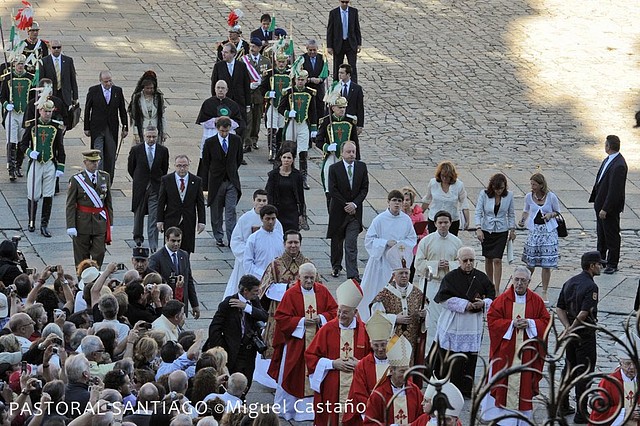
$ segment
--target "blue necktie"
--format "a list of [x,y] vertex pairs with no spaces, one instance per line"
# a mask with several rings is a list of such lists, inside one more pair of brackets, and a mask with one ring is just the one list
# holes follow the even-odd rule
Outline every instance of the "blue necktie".
[[343,40],[346,40],[348,37],[348,14],[347,10],[343,10],[342,13],[342,32]]
[[315,68],[316,60],[315,56],[314,58],[311,58],[311,63],[313,71]]
[[177,275],[179,274],[179,266],[177,254],[174,252],[173,254],[172,252],[173,262],[176,276]]
[[228,150],[228,146],[227,143],[226,138],[223,138],[222,144],[222,148],[225,154],[227,154]]

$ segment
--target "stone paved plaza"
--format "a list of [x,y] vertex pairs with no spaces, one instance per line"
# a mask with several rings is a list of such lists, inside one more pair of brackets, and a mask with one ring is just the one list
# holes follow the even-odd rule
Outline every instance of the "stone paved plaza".
[[[504,172],[516,197],[517,217],[532,173],[542,171],[561,201],[570,236],[562,241],[559,270],[553,273],[550,294],[555,299],[563,282],[579,270],[579,255],[596,247],[594,211],[587,202],[604,150],[605,135],[618,134],[629,168],[626,209],[622,216],[623,237],[620,273],[599,277],[601,323],[618,330],[624,317],[631,312],[637,284],[640,218],[640,130],[633,128],[640,86],[640,2],[629,0],[586,2],[574,0],[441,0],[353,1],[352,5],[359,8],[364,43],[358,66],[359,83],[364,87],[366,108],[365,129],[361,137],[362,157],[369,167],[371,185],[365,208],[366,225],[385,208],[387,191],[410,184],[421,194],[440,160],[453,160],[473,202],[493,173]],[[210,94],[210,75],[215,56],[215,43],[227,37],[226,17],[231,8],[241,8],[246,14],[241,23],[246,35],[258,26],[260,13],[270,12],[294,38],[298,55],[309,37],[323,42],[328,11],[338,5],[335,1],[286,2],[105,0],[101,1],[45,0],[33,3],[42,39],[61,39],[64,53],[75,59],[82,105],[89,86],[97,84],[100,70],[111,70],[115,84],[123,87],[127,99],[144,70],[154,69],[166,98],[170,154],[186,153],[195,160],[202,129],[194,123],[201,104]],[[50,240],[26,231],[26,180],[10,183],[6,172],[0,175],[0,230],[4,237],[23,235],[21,246],[31,264],[40,270],[46,263],[72,267],[72,247],[64,228],[64,192],[55,198]],[[191,258],[204,315],[197,321],[189,320],[189,327],[206,327],[218,305],[234,260],[229,248],[216,248],[209,229],[197,238],[197,251]],[[330,278],[329,245],[324,236],[328,219],[319,176],[320,151],[315,150],[310,168],[312,190],[306,192],[311,229],[304,234],[303,253],[313,259],[332,291],[343,280]],[[114,183],[115,237],[105,261],[129,262],[131,252],[133,215],[130,211],[131,181],[126,172],[126,157],[132,142],[131,135],[123,142]],[[250,209],[250,193],[264,186],[269,166],[263,133],[259,150],[244,156],[250,164],[239,171],[244,192],[238,211]],[[80,152],[90,144],[80,125],[66,134],[67,166],[65,181],[82,166]],[[614,365],[609,343],[601,339],[600,365],[605,371]],[[10,13],[21,3],[7,0],[0,4],[6,37]],[[272,394],[256,385],[250,398],[270,403]],[[461,232],[464,242],[480,249],[472,233]],[[361,273],[367,260],[361,236],[359,257]],[[519,230],[515,252],[520,252],[526,233]],[[511,267],[506,267],[502,280],[508,278]]]

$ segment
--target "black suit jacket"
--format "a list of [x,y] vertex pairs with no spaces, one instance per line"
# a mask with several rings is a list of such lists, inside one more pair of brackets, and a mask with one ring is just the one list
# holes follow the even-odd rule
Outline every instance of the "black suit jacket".
[[161,178],[168,173],[169,159],[169,152],[167,147],[156,143],[155,150],[154,160],[150,169],[147,158],[147,143],[140,143],[131,148],[128,158],[128,172],[133,180],[132,184],[133,188],[132,201],[132,210],[134,213],[138,205],[144,201],[148,187],[154,194],[159,192]]
[[84,115],[84,130],[91,132],[92,143],[101,131],[108,128],[114,140],[118,143],[118,132],[119,128],[118,115],[124,131],[128,131],[128,121],[125,103],[125,99],[121,88],[116,86],[112,86],[111,91],[111,96],[109,104],[106,103],[101,84],[90,87],[87,94]]
[[202,186],[202,180],[196,175],[189,173],[185,178],[186,191],[184,201],[180,199],[179,189],[176,182],[174,172],[162,177],[159,192],[158,201],[157,222],[163,222],[165,230],[173,226],[179,227],[183,233],[181,248],[190,253],[195,252],[195,230],[198,223],[206,224],[205,207]]
[[339,233],[348,215],[344,210],[346,202],[353,202],[357,205],[355,216],[360,224],[360,231],[362,231],[363,203],[368,193],[369,183],[367,166],[364,162],[355,160],[354,164],[353,173],[353,188],[350,187],[346,169],[342,160],[329,167],[328,178],[329,180],[328,185],[330,198],[329,211],[329,220],[327,234],[327,238],[331,238]]
[[[303,58],[304,56],[303,69],[309,73],[309,78],[319,78],[320,74],[322,71],[324,64],[324,60],[323,55],[318,53],[316,56],[316,62],[315,67],[312,66],[311,59],[307,53],[303,54]],[[324,83],[324,78],[323,82],[318,84],[311,83],[307,83],[307,86],[312,88],[316,90],[316,105],[323,104],[323,100],[325,92]],[[322,110],[317,108],[316,106],[318,115],[320,115]]]
[[238,192],[238,200],[240,199],[241,193],[241,186],[238,171],[243,158],[243,143],[239,136],[231,134],[227,136],[228,148],[227,154],[225,154],[217,135],[205,140],[203,148],[202,157],[198,171],[199,175],[204,183],[203,189],[208,191],[208,196],[207,201],[210,206],[220,186],[225,180],[229,180]]
[[[237,359],[243,337],[241,321],[245,313],[238,308],[233,308],[229,305],[229,301],[233,298],[238,299],[238,293],[226,298],[220,303],[209,327],[209,337],[204,349],[219,346],[223,347],[227,351],[229,362],[229,368],[231,369]],[[252,332],[260,333],[260,329],[256,323],[259,321],[266,322],[268,318],[268,314],[261,306],[259,298],[251,300],[252,310],[251,315],[246,314],[245,319],[245,335],[251,335]]]
[[327,48],[334,49],[335,52],[342,52],[345,48],[349,47],[353,50],[362,45],[362,41],[358,11],[355,7],[348,7],[348,23],[347,40],[343,40],[341,12],[341,8],[338,7],[330,11],[327,27],[327,34],[326,38],[327,42]]
[[61,55],[61,80],[62,86],[61,88],[57,87],[57,78],[52,55],[49,55],[43,58],[41,71],[42,73],[41,78],[48,78],[52,80],[54,93],[60,96],[67,106],[71,105],[74,100],[78,100],[79,97],[75,66],[72,58],[65,55]]
[[228,85],[228,91],[227,96],[236,102],[244,109],[247,105],[251,105],[250,80],[246,66],[242,61],[234,60],[233,77],[229,73],[226,61],[220,61],[214,64],[211,79],[211,93],[215,98],[215,85],[217,81],[222,80],[226,81]]
[[601,210],[606,211],[608,215],[621,213],[624,209],[625,199],[625,187],[628,169],[626,162],[622,154],[618,154],[608,166],[599,182],[597,180],[604,165],[604,161],[596,176],[596,181],[593,187],[589,200],[590,203],[594,203],[594,208],[597,213]]
[[364,127],[364,99],[362,87],[356,83],[351,80],[349,86],[348,94],[347,98],[348,104],[345,114],[356,117],[357,127]]
[[250,33],[250,39],[254,38],[255,37],[259,38],[263,42],[267,42],[273,38],[273,32],[267,31],[265,36],[262,30],[262,27],[261,27],[254,30]]
[[[168,283],[172,273],[184,276],[183,298],[185,313],[188,313],[188,306],[197,307],[199,306],[197,294],[190,266],[189,253],[182,249],[178,250],[178,261],[179,271],[176,271],[171,258],[168,253],[166,248],[163,244],[149,259],[149,269],[156,272],[162,276],[163,282]],[[172,284],[172,288],[175,295],[175,288]]]

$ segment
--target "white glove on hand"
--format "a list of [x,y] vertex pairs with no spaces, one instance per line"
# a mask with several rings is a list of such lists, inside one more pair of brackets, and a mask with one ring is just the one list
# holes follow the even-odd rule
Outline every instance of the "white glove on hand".
[[296,111],[294,110],[290,110],[288,116],[291,118],[295,118],[296,116]]
[[337,144],[336,143],[332,143],[327,147],[327,151],[330,152],[336,152],[337,148]]
[[59,178],[63,176],[64,174],[64,172],[59,170],[56,170],[56,178]]
[[250,84],[250,88],[253,90],[259,87],[260,84],[257,82],[253,82],[251,83]]
[[40,153],[36,151],[31,151],[29,155],[30,158],[34,160],[37,160]]
[[67,234],[71,237],[77,237],[77,229],[75,228],[68,228],[67,230]]
[[269,91],[268,93],[268,97],[272,99],[275,99],[276,95],[276,92],[274,91]]
[[312,131],[310,134],[310,138],[314,138],[316,137],[318,132],[316,131]]
[[8,111],[12,111],[14,109],[14,105],[12,103],[8,103],[5,108],[7,112]]

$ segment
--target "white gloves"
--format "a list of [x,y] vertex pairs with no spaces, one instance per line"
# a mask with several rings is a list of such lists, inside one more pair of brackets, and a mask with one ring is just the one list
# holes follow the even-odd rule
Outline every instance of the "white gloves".
[[253,82],[251,83],[250,84],[250,88],[253,90],[259,87],[260,83],[258,82]]
[[29,153],[29,157],[34,160],[37,160],[40,153],[36,151],[32,151]]
[[291,118],[295,118],[296,116],[296,111],[294,110],[290,110],[288,116]]
[[327,147],[327,151],[330,152],[336,152],[337,148],[337,144],[336,143],[332,143]]
[[316,131],[312,131],[310,134],[310,138],[314,138],[316,137],[318,132]]
[[276,92],[274,91],[269,91],[268,93],[268,97],[272,99],[274,99],[276,96]]
[[64,174],[64,172],[59,170],[56,170],[56,178],[59,178],[63,176]]
[[12,111],[14,109],[14,105],[12,103],[8,103],[5,107],[6,111]]
[[68,228],[67,230],[67,234],[71,237],[77,237],[78,233],[76,228]]

